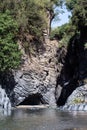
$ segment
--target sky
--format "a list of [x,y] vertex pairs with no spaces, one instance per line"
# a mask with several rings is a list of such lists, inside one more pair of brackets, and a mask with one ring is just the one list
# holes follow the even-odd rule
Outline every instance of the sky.
[[64,11],[64,13],[60,13],[59,16],[59,20],[54,21],[56,20],[54,20],[51,25],[52,28],[55,28],[69,22],[69,17],[71,14],[71,13],[67,11],[66,7],[64,6],[62,10]]

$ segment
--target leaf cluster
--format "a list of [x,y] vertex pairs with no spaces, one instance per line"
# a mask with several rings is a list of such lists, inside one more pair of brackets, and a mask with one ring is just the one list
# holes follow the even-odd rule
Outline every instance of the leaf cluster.
[[17,27],[18,29],[17,24],[17,22],[10,16],[9,11],[4,12],[6,13],[0,13],[0,72],[7,71],[12,69],[17,68],[20,63],[20,58],[21,54],[19,50],[18,49],[18,45],[17,45],[15,36],[17,32]]
[[76,28],[77,27],[73,26],[71,22],[69,23],[63,24],[63,25],[52,30],[51,33],[50,38],[53,39],[55,38],[59,40],[61,45],[67,45],[71,37],[75,34]]
[[[6,0],[0,0],[0,71],[11,70],[9,69],[17,68],[17,67],[20,63],[20,51],[18,50],[17,39],[18,37],[21,41],[22,45],[27,51],[31,50],[30,47],[30,45],[32,49],[32,44],[31,44],[33,40],[35,40],[37,41],[32,43],[42,42],[43,40],[43,30],[49,28],[47,19],[49,16],[48,14],[52,15],[52,19],[53,18],[54,10],[54,5],[57,6],[59,6],[61,0],[23,0],[10,0],[4,1]],[[49,19],[51,20],[50,17]]]
[[77,27],[78,30],[80,30],[85,27],[87,27],[87,1],[85,0],[66,0],[66,5],[69,10],[71,10],[72,14],[72,19],[71,19],[73,24]]

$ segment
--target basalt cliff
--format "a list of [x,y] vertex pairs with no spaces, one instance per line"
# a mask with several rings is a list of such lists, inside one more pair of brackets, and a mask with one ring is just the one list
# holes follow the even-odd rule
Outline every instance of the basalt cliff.
[[[67,48],[63,46],[61,48],[57,40],[50,41],[49,39],[46,39],[46,42],[42,45],[44,46],[39,49],[38,53],[35,52],[34,54],[29,57],[24,53],[22,58],[23,62],[22,66],[11,74],[9,74],[2,80],[1,85],[4,90],[5,88],[5,91],[10,100],[12,106],[23,105],[34,105],[47,104],[53,107],[56,106],[63,106],[66,102],[66,104],[70,105],[71,101],[74,103],[86,102],[86,93],[87,89],[86,85],[83,87],[84,84],[86,84],[87,68],[87,52],[86,47],[81,47],[77,44],[73,44],[77,42],[73,41],[72,40]],[[83,86],[81,87],[79,89],[79,86]]]
[[64,59],[66,53],[66,49],[64,47],[60,48],[57,46],[59,46],[58,41],[55,40],[51,41],[48,39],[46,39],[46,41],[43,46],[39,50],[37,54],[37,51],[29,57],[29,56],[25,54],[24,50],[22,50],[23,52],[23,58],[22,56],[23,63],[19,70],[13,71],[13,73],[11,74],[5,75],[5,77],[2,83],[2,88],[4,88],[11,102],[12,106],[23,105],[35,105],[44,104],[48,104],[51,106],[56,106],[55,90],[57,83],[57,78],[60,73],[61,70],[63,65]]

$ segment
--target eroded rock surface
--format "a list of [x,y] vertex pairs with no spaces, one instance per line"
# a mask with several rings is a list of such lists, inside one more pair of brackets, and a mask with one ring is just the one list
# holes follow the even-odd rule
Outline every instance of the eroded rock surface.
[[[49,39],[45,45],[44,45],[46,49],[41,55],[41,53],[35,56],[32,56],[31,59],[29,59],[25,60],[25,64],[23,65],[22,69],[16,72],[14,72],[14,76],[16,84],[11,95],[10,96],[11,102],[12,100],[12,105],[17,105],[24,101],[26,97],[28,99],[27,104],[33,105],[33,104],[32,102],[37,102],[34,105],[43,104],[48,104],[52,106],[55,106],[56,104],[55,95],[55,91],[56,83],[58,75],[59,74],[62,67],[58,61],[58,42],[56,40],[52,41],[49,41]],[[32,96],[33,100],[34,101],[29,100]]]

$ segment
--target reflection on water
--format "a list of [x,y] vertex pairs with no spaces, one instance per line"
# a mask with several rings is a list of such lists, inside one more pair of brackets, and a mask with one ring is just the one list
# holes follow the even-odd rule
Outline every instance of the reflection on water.
[[87,128],[74,128],[72,129],[63,129],[66,130],[87,130]]
[[0,130],[87,130],[87,113],[85,112],[72,112],[60,111],[56,109],[45,108],[43,109],[32,109],[34,110],[28,109],[16,109],[11,111],[7,111],[7,112],[4,110],[1,111],[0,109]]
[[11,116],[11,109],[1,109],[0,107],[0,117],[3,116],[3,117],[6,116]]

